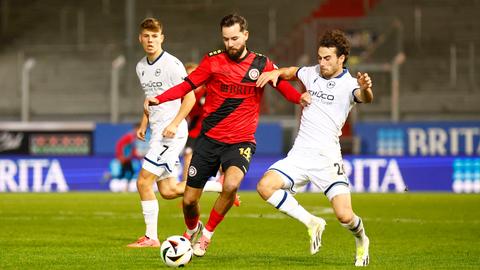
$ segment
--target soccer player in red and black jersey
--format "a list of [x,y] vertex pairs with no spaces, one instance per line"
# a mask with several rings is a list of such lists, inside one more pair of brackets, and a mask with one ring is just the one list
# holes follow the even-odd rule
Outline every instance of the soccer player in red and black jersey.
[[[220,223],[233,204],[236,193],[249,167],[250,162],[255,150],[255,141],[254,134],[258,125],[261,99],[264,89],[256,86],[256,81],[261,73],[275,69],[274,64],[265,56],[251,52],[245,47],[249,34],[245,18],[235,14],[231,14],[224,17],[220,23],[221,31],[225,49],[211,52],[204,57],[197,68],[186,78],[184,82],[168,90],[155,98],[147,98],[144,105],[147,110],[150,105],[158,104],[181,97],[202,84],[206,84],[207,94],[204,106],[204,117],[201,134],[197,139],[188,173],[187,185],[184,193],[183,206],[184,217],[187,229],[184,235],[192,241],[195,256],[204,256],[216,226]],[[215,203],[205,227],[199,221],[200,212],[198,202],[201,196],[203,188],[208,178],[216,173],[221,164],[225,172],[223,189]],[[287,81],[280,81],[275,87],[287,100],[305,106],[310,103],[310,95],[306,92],[301,95]]]

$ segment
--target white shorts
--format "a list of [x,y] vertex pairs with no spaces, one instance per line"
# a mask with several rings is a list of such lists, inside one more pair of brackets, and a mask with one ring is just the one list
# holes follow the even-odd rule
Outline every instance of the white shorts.
[[167,138],[163,138],[159,140],[152,141],[150,144],[150,148],[148,152],[145,156],[143,162],[142,168],[158,176],[157,181],[171,177],[178,177],[180,164],[179,157],[185,145],[188,136],[181,136],[183,137]]
[[315,153],[310,153],[306,151],[300,151],[292,149],[286,158],[278,161],[270,166],[268,170],[275,171],[281,176],[284,182],[284,189],[290,190],[290,193],[295,194],[299,188],[304,187],[309,181],[323,192],[330,201],[338,194],[350,194],[350,187],[348,179],[343,169],[343,162],[340,153],[327,155]]

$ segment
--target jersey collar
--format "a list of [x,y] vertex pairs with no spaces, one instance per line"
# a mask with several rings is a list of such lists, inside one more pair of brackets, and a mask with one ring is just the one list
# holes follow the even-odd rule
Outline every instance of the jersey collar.
[[151,63],[149,61],[148,57],[146,57],[147,63],[149,65],[153,65],[161,58],[165,51],[163,50],[159,56]]
[[251,51],[247,49],[247,52],[244,57],[240,58],[236,60],[234,60],[229,57],[227,52],[225,50],[226,57],[230,60],[237,63],[240,63],[248,57],[251,53]]
[[324,77],[320,74],[320,70],[319,73],[319,77],[320,77],[326,80],[337,79],[341,78],[342,77],[347,73],[348,73],[348,69],[347,68],[343,68],[342,74],[341,72],[339,75],[338,75],[334,77],[328,78],[328,79]]
[[338,75],[335,77],[333,77],[337,79],[340,78],[345,75],[348,71],[347,68],[343,68],[343,69],[342,73]]

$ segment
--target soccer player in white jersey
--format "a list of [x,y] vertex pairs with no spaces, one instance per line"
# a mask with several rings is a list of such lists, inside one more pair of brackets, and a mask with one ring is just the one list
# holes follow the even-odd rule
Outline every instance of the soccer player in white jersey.
[[[184,97],[183,102],[179,99],[164,103],[158,106],[153,106],[143,113],[141,124],[137,132],[137,137],[144,141],[148,123],[152,132],[149,151],[144,158],[142,168],[137,179],[137,188],[140,196],[142,209],[146,226],[146,234],[127,247],[160,247],[157,232],[157,227],[159,207],[153,187],[155,182],[163,199],[173,199],[183,195],[185,188],[185,181],[177,182],[179,163],[179,156],[185,145],[188,135],[188,127],[185,119],[196,101],[193,91]],[[137,64],[136,71],[142,88],[147,98],[156,96],[168,89],[182,82],[187,75],[183,64],[175,57],[162,49],[164,38],[162,33],[163,27],[159,20],[152,18],[146,18],[140,25],[139,40],[146,54]],[[221,184],[212,181],[205,191],[216,191],[221,190]]]
[[363,222],[352,210],[349,182],[344,172],[339,141],[339,137],[350,110],[355,103],[369,103],[373,100],[372,81],[367,73],[358,73],[356,78],[352,77],[344,65],[347,61],[350,49],[349,43],[344,33],[338,30],[332,30],[326,32],[322,37],[318,51],[318,65],[307,67],[295,67],[283,68],[262,74],[257,81],[258,86],[262,86],[269,82],[276,84],[279,78],[289,80],[297,78],[302,82],[312,98],[311,105],[303,108],[299,131],[293,146],[286,158],[278,161],[269,168],[257,185],[257,190],[262,198],[282,212],[298,220],[306,225],[310,238],[310,254],[317,254],[321,245],[321,239],[326,223],[323,219],[315,216],[304,209],[293,196],[298,188],[310,182],[322,190],[329,200],[337,218],[343,226],[351,231],[355,238],[356,245],[355,266],[366,266],[369,262],[369,240],[365,233]]

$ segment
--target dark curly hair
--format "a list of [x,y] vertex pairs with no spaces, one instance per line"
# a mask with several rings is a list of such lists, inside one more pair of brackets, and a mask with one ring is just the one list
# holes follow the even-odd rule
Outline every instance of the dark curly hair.
[[235,24],[239,24],[240,28],[241,33],[242,32],[247,30],[248,26],[247,20],[243,17],[239,15],[234,13],[235,14],[230,14],[223,17],[220,23],[220,29],[222,29],[224,27],[230,27],[234,25]]
[[345,58],[344,64],[347,62],[350,51],[350,43],[344,32],[340,30],[336,29],[334,30],[329,30],[325,32],[321,38],[319,43],[319,47],[325,47],[329,48],[334,47],[336,48],[336,52],[337,58],[344,54]]

